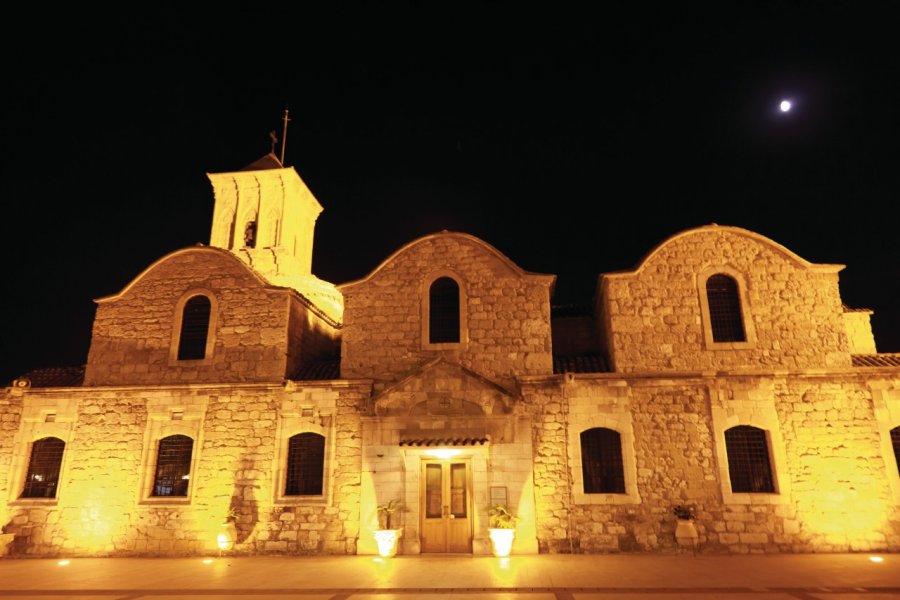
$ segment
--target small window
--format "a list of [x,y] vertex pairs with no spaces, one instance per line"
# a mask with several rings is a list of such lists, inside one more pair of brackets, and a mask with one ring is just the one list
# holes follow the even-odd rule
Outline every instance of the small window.
[[725,430],[725,441],[732,492],[737,493],[775,493],[766,431],[755,427],[742,425]]
[[315,433],[307,432],[292,436],[289,440],[285,496],[318,496],[323,494],[324,457],[325,443],[325,437]]
[[900,474],[900,426],[891,429],[891,438],[893,449],[894,454],[898,468],[898,474]]
[[179,360],[193,360],[205,358],[211,310],[210,299],[203,295],[198,295],[191,298],[185,303],[183,311],[177,358]]
[[706,283],[706,288],[713,342],[745,342],[746,338],[737,283],[732,277],[720,273],[710,276]]
[[442,277],[435,280],[431,285],[429,291],[429,343],[460,343],[460,290],[456,281],[448,277]]
[[155,497],[168,496],[173,497],[186,497],[188,492],[192,457],[193,441],[190,437],[182,435],[172,435],[159,440],[155,477],[151,495]]
[[65,444],[63,440],[53,437],[48,437],[35,441],[32,445],[31,453],[24,487],[21,497],[26,498],[55,498],[57,490]]
[[252,249],[256,247],[257,227],[257,223],[254,219],[253,221],[248,221],[245,227],[244,236],[244,247]]
[[606,428],[592,428],[581,433],[582,468],[584,485],[584,493],[625,493],[624,471],[622,456],[621,438],[619,432]]

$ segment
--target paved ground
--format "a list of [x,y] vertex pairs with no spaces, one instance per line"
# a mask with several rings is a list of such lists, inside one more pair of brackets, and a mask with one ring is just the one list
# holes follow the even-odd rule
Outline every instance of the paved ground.
[[99,599],[146,600],[175,599],[283,600],[291,596],[303,600],[478,600],[602,600],[618,598],[632,600],[669,600],[699,598],[705,600],[867,600],[900,599],[900,554],[885,554],[881,563],[871,562],[868,554],[832,554],[822,555],[750,556],[539,555],[500,559],[489,557],[455,556],[395,557],[387,560],[370,557],[289,557],[217,558],[143,559],[71,559],[68,565],[59,565],[55,559],[0,559],[0,598],[20,600]]

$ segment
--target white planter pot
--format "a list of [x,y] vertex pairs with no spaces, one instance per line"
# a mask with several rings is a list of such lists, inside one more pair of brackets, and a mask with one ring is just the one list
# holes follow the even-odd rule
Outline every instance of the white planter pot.
[[217,545],[220,551],[224,551],[231,550],[235,544],[237,536],[235,523],[230,520],[221,524],[219,533],[217,535]]
[[677,522],[675,534],[676,540],[679,545],[684,545],[693,546],[696,542],[699,536],[693,521],[680,519]]
[[510,554],[515,534],[515,529],[489,528],[489,535],[492,543],[493,555],[499,557],[506,557]]
[[394,556],[397,551],[399,538],[401,538],[402,528],[396,529],[380,529],[374,531],[374,537],[378,547],[378,551],[380,556],[385,558]]

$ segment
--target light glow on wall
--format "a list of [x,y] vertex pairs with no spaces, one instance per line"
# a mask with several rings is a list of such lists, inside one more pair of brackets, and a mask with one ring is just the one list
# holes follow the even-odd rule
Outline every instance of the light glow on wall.
[[810,478],[809,488],[812,493],[797,503],[797,517],[806,533],[812,535],[813,546],[846,546],[858,550],[876,550],[885,545],[885,533],[890,530],[889,519],[891,508],[883,493],[883,482],[873,478],[864,478],[859,471],[856,460],[831,458],[818,460],[811,472],[818,475]]
[[425,450],[423,454],[430,457],[447,460],[459,455],[462,452],[458,449],[442,448],[433,449]]

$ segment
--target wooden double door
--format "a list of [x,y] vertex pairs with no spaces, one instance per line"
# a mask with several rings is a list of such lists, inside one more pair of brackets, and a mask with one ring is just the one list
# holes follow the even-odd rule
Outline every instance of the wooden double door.
[[472,498],[470,462],[466,460],[423,460],[422,465],[420,498],[421,530],[421,552],[426,553],[471,553],[473,523],[471,506]]

